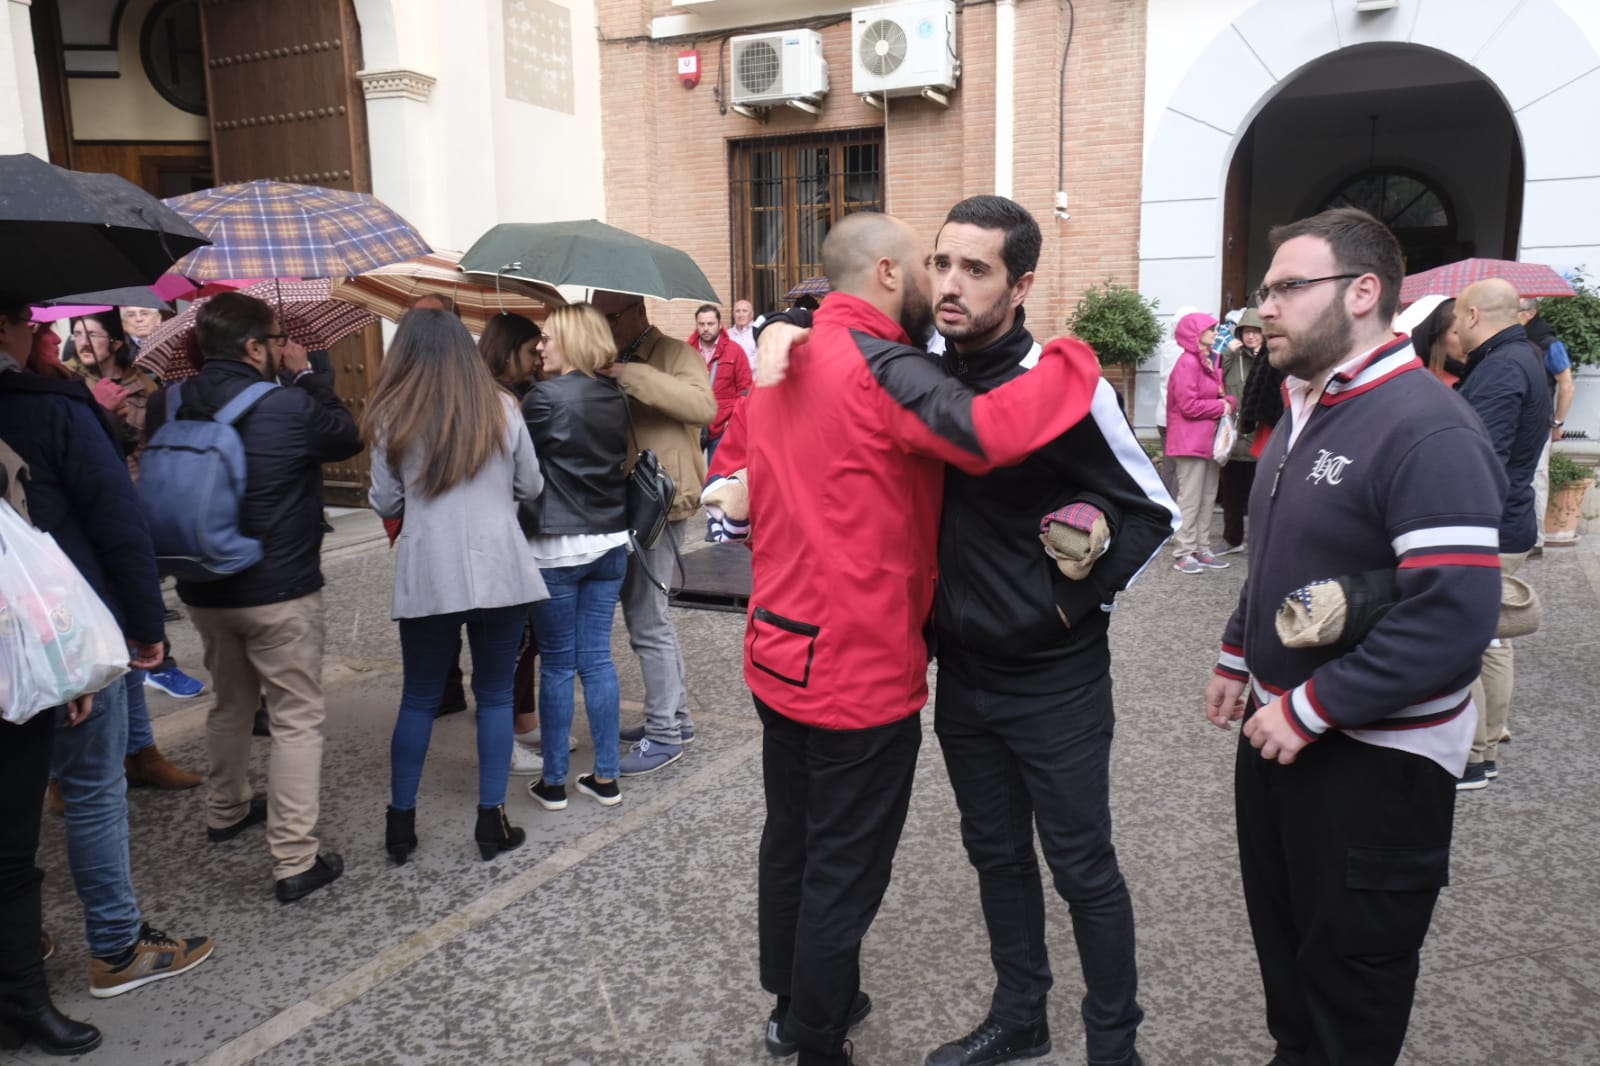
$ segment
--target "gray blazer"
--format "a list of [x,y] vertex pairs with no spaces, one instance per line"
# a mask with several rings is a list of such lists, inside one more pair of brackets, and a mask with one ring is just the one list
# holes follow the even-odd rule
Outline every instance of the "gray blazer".
[[392,618],[403,619],[530,603],[548,598],[548,593],[517,519],[517,502],[536,498],[543,490],[543,480],[528,430],[515,401],[507,395],[504,399],[506,451],[493,456],[475,476],[436,497],[408,496],[406,486],[421,479],[422,456],[418,452],[408,457],[403,470],[394,470],[381,444],[372,448],[369,502],[376,513],[385,518],[404,517],[398,540]]

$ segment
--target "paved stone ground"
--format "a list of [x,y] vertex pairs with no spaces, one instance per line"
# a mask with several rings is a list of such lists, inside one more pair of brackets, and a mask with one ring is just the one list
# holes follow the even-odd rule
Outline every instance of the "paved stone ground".
[[[131,796],[134,874],[148,920],[175,933],[212,932],[217,954],[193,973],[104,1002],[88,997],[80,910],[67,872],[59,819],[46,815],[46,919],[61,946],[47,965],[58,1003],[105,1028],[106,1044],[92,1059],[104,1063],[315,1063],[760,1064],[767,999],[757,987],[754,860],[762,816],[758,731],[740,675],[741,617],[677,611],[699,731],[689,755],[673,768],[624,784],[625,803],[606,811],[576,795],[567,812],[543,812],[512,779],[511,818],[530,832],[526,847],[485,864],[470,843],[475,801],[473,722],[466,714],[444,720],[434,735],[419,812],[420,849],[406,867],[390,866],[381,848],[389,734],[400,685],[396,631],[388,616],[392,563],[369,514],[343,515],[328,548],[329,722],[322,811],[325,846],[343,853],[348,871],[338,884],[290,907],[271,898],[270,864],[259,832],[218,847],[206,844],[200,792]],[[1587,1064],[1600,1062],[1599,730],[1591,701],[1600,672],[1600,564],[1592,544],[1550,553],[1525,571],[1547,602],[1546,628],[1518,644],[1514,742],[1501,751],[1502,776],[1485,791],[1460,796],[1452,882],[1436,910],[1405,1061],[1412,1064]],[[1271,1055],[1236,870],[1229,774],[1235,740],[1203,722],[1199,698],[1246,565],[1193,578],[1158,565],[1124,598],[1113,627],[1120,726],[1113,767],[1117,843],[1136,906],[1145,1023],[1140,1045],[1150,1066],[1263,1063]],[[863,975],[876,1010],[856,1032],[857,1060],[874,1066],[917,1064],[932,1045],[965,1031],[983,1015],[991,981],[974,877],[966,863],[930,713],[911,812],[887,901],[865,945]],[[1050,1010],[1056,1049],[1040,1066],[1083,1063],[1079,973],[1064,905],[1053,903],[1049,936],[1058,981]],[[153,697],[159,740],[178,763],[199,767],[206,696],[189,704]],[[625,696],[642,694],[619,619],[616,643]],[[180,660],[199,671],[198,640],[186,623],[173,627]],[[585,767],[590,747],[582,726],[574,768]],[[0,1063],[44,1061],[0,1053]]]

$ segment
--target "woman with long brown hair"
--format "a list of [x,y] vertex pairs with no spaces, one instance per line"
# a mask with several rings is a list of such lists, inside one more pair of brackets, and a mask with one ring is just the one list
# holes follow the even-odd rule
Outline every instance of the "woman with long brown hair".
[[393,615],[399,622],[403,667],[403,690],[391,745],[391,799],[386,818],[386,849],[401,864],[416,847],[415,812],[421,772],[460,629],[465,624],[472,655],[479,769],[478,816],[474,836],[484,860],[523,844],[525,833],[507,822],[504,805],[512,743],[512,678],[529,604],[548,595],[517,520],[518,502],[535,499],[544,487],[537,458],[514,399],[496,386],[463,324],[447,312],[416,308],[402,318],[363,420],[363,433],[372,450],[370,504],[381,517],[402,519],[397,545]]
[[605,319],[591,304],[576,304],[554,310],[547,320],[540,346],[546,379],[536,384],[523,403],[527,425],[543,462],[548,491],[532,507],[530,542],[551,595],[532,608],[540,645],[539,725],[543,743],[543,773],[528,792],[549,811],[565,808],[568,741],[574,709],[574,675],[582,680],[595,761],[593,774],[578,776],[576,789],[607,807],[619,803],[619,688],[610,648],[614,616],[627,566],[624,464],[627,450],[627,401],[618,382],[602,373],[616,360],[616,347]]

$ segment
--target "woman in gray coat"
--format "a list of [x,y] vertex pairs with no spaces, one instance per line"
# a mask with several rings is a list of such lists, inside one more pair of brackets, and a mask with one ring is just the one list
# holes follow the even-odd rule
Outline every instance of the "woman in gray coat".
[[513,675],[529,603],[547,598],[546,589],[517,519],[518,502],[536,499],[544,486],[528,430],[514,399],[497,386],[461,321],[443,311],[416,309],[403,316],[366,412],[363,429],[372,450],[370,504],[381,517],[403,519],[398,539],[392,616],[398,620],[403,660],[403,690],[391,745],[391,802],[387,812],[386,849],[401,864],[416,846],[415,809],[423,764],[461,627],[465,624],[472,655],[472,681],[477,713],[479,796],[475,839],[484,860],[523,844],[525,831],[510,825],[503,810],[512,742]]

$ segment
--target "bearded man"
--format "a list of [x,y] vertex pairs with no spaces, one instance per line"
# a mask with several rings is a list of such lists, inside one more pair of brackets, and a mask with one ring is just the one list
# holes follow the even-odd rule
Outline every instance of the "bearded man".
[[[1499,529],[1507,480],[1472,408],[1428,373],[1405,337],[1390,332],[1403,273],[1400,246],[1388,229],[1364,211],[1342,207],[1272,230],[1273,259],[1258,295],[1269,360],[1286,375],[1287,413],[1265,449],[1251,496],[1252,556],[1248,579],[1223,635],[1221,657],[1205,694],[1207,718],[1220,729],[1244,718],[1235,771],[1236,816],[1243,888],[1266,997],[1267,1028],[1277,1044],[1272,1066],[1327,1063],[1393,1064],[1401,1054],[1419,969],[1419,954],[1440,888],[1447,882],[1455,790],[1473,742],[1476,714],[1468,691],[1497,624],[1500,595]],[[1395,570],[1397,602],[1374,623],[1324,646],[1289,648],[1273,622],[1284,599],[1314,582],[1379,570]]]

